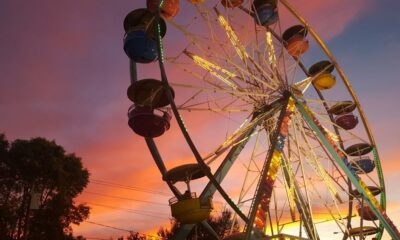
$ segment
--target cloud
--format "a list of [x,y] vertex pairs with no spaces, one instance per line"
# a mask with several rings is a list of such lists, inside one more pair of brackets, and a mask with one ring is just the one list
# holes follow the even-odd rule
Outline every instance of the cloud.
[[340,0],[335,1],[333,0],[324,1],[314,0],[310,0],[306,1],[289,1],[293,6],[306,20],[325,41],[341,34],[349,24],[351,24],[368,11],[372,10],[375,3],[371,0],[356,0],[352,1]]

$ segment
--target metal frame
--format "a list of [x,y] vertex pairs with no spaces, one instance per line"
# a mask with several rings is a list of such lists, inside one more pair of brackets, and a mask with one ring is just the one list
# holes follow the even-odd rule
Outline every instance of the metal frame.
[[[329,151],[349,178],[359,192],[363,194],[371,208],[380,220],[380,222],[387,230],[392,237],[400,237],[400,235],[384,212],[386,202],[382,169],[380,164],[379,157],[372,134],[358,99],[343,72],[330,52],[319,37],[301,16],[290,6],[286,0],[280,0],[283,5],[296,17],[302,22],[320,45],[335,66],[344,83],[356,104],[373,148],[374,159],[377,169],[382,190],[381,197],[381,205],[375,203],[372,199],[368,198],[369,191],[362,185],[362,181],[355,176],[343,162],[337,151],[332,152],[333,146],[329,145],[329,139],[323,138],[322,128],[318,133],[318,124],[313,121],[311,112],[307,112],[307,107],[296,99],[296,106],[303,116],[303,117],[313,130],[316,131],[318,137]],[[223,197],[239,216],[247,222],[254,221],[255,212],[254,208],[250,215],[250,219],[247,218],[229,197],[227,193],[222,188],[220,184],[239,154],[246,144],[250,135],[254,132],[255,127],[251,129],[243,135],[247,140],[233,147],[215,174],[214,176],[210,171],[197,150],[186,129],[175,104],[168,82],[164,67],[162,41],[160,35],[157,39],[157,48],[159,56],[159,63],[161,74],[161,79],[164,84],[164,88],[171,103],[171,107],[182,133],[184,136],[198,163],[209,179],[209,182],[199,197],[206,198],[212,196],[218,190]],[[159,169],[162,175],[167,171],[153,140],[146,138],[146,142]],[[136,65],[132,60],[130,65],[131,75],[131,81],[136,81]],[[167,183],[174,194],[178,198],[182,195],[171,183]],[[189,232],[195,224],[183,225],[182,233]],[[249,236],[252,227],[250,223],[245,236]],[[207,228],[211,228],[205,220],[201,223]],[[270,161],[272,154],[269,154],[268,160],[266,164]],[[302,64],[300,64],[303,71],[307,72]],[[157,23],[161,17],[157,13]],[[217,239],[218,237],[215,232],[211,231]],[[262,171],[266,174],[268,167]],[[160,0],[160,7],[162,6],[163,0]],[[279,129],[280,125],[279,123],[276,128]],[[317,93],[323,98],[320,92]],[[290,174],[286,171],[285,174]]]
[[[280,115],[277,122],[275,131],[271,141],[267,157],[263,167],[262,172],[257,185],[255,196],[251,205],[250,209],[250,213],[249,220],[246,225],[245,230],[245,239],[251,239],[254,233],[253,228],[253,224],[255,220],[257,211],[258,211],[260,202],[261,202],[262,196],[264,192],[262,188],[260,189],[261,184],[263,184],[263,180],[269,175],[269,171],[275,152],[281,152],[283,148],[286,136],[281,136],[281,129],[283,124],[283,120],[286,114],[289,114],[288,118],[290,119],[289,107],[290,96],[288,92],[285,93],[286,102],[284,106],[281,111]],[[272,191],[266,194],[270,195],[267,197],[270,198]],[[284,141],[280,143],[278,140]]]

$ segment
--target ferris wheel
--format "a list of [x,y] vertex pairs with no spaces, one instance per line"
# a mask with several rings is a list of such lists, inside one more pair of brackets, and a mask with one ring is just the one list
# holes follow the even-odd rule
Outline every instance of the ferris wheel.
[[[346,76],[328,48],[309,24],[287,0],[191,0],[147,0],[147,5],[130,12],[124,20],[124,49],[130,60],[131,83],[127,95],[133,103],[128,112],[129,125],[136,134],[144,137],[156,164],[174,196],[170,202],[172,216],[182,224],[176,239],[185,239],[195,226],[201,225],[216,239],[220,238],[206,221],[213,209],[213,198],[216,194],[234,211],[234,215],[245,227],[239,232],[225,233],[225,239],[381,239],[385,232],[394,239],[400,239],[400,233],[386,214],[386,195],[383,174],[376,144],[360,103]],[[179,144],[189,147],[196,162],[186,163],[167,170],[154,138],[166,138],[173,117],[185,141]],[[161,77],[139,79],[137,74],[144,65],[152,65],[154,69],[160,69]],[[192,192],[191,183],[197,179],[208,179],[201,192]],[[168,43],[167,27],[175,35],[174,42]],[[326,235],[326,221],[333,237]],[[166,74],[172,68],[175,74]]]

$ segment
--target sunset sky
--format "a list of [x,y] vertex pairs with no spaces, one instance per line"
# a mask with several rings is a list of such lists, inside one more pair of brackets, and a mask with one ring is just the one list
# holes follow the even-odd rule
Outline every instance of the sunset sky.
[[[126,90],[129,85],[129,61],[122,48],[123,30],[122,23],[127,13],[137,8],[145,7],[145,0],[79,0],[62,1],[44,0],[26,1],[16,0],[10,1],[0,0],[0,132],[4,132],[9,140],[20,138],[27,139],[38,136],[54,140],[69,152],[73,152],[82,158],[84,166],[89,170],[91,183],[76,202],[86,202],[92,209],[88,221],[145,233],[154,233],[160,225],[169,226],[170,209],[167,201],[172,195],[156,167],[143,138],[133,133],[127,123],[127,110],[131,103],[126,96]],[[400,109],[399,104],[400,76],[400,18],[398,14],[399,0],[290,0],[293,4],[322,37],[347,75],[360,100],[372,129],[381,157],[388,196],[388,215],[400,227],[400,173],[400,161],[398,157],[400,150]],[[173,119],[171,127],[160,146],[168,168],[194,161],[183,141],[176,123]],[[100,226],[89,222],[73,228],[76,235],[81,234],[87,237],[106,238],[124,235],[123,231]],[[191,118],[190,131],[195,134],[205,131],[209,133],[218,129],[218,124],[213,125],[211,120]],[[177,50],[181,39],[167,32],[165,47],[169,51]],[[139,65],[141,77],[158,74],[158,65],[147,66]],[[186,0],[181,0],[180,18],[186,17],[185,10],[192,7]],[[178,77],[178,71],[170,70],[168,78]],[[208,142],[205,134],[196,138],[203,141],[200,145]],[[216,202],[217,208],[222,208],[222,203]]]

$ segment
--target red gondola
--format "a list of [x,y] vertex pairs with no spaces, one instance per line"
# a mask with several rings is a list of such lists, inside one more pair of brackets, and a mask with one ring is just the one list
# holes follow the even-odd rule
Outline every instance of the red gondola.
[[367,204],[361,205],[360,203],[357,207],[357,211],[359,215],[363,220],[372,221],[378,220],[378,219],[374,213],[368,205]]
[[[170,128],[170,123],[171,117],[168,112],[163,112],[159,110],[148,107],[134,106],[129,109],[128,115],[129,119],[128,123],[132,130],[139,135],[148,138],[154,138],[162,135],[166,131]],[[159,112],[157,115],[155,111]]]
[[349,114],[343,115],[338,117],[335,119],[335,123],[342,128],[346,130],[350,130],[355,128],[357,126],[358,122],[358,118],[351,113]]

